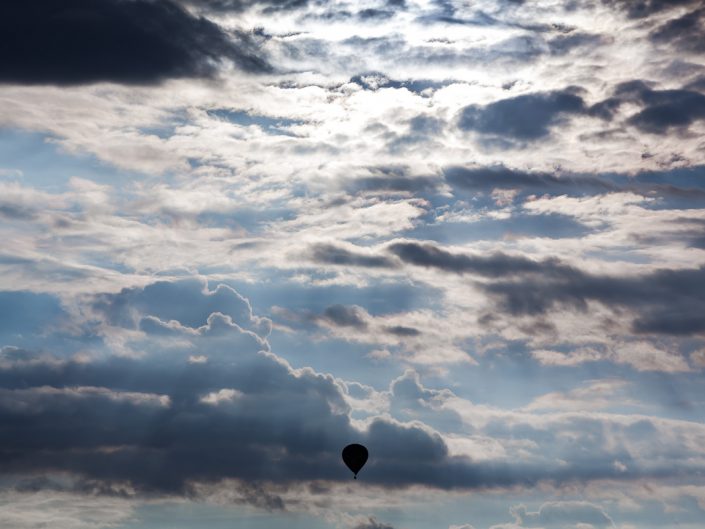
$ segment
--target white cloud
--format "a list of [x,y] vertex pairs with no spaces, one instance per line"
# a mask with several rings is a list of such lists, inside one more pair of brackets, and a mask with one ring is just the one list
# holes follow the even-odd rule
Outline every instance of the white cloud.
[[48,527],[55,529],[105,529],[119,526],[129,521],[134,515],[134,505],[132,501],[118,498],[102,497],[92,497],[86,495],[47,491],[40,491],[31,493],[9,492],[0,493],[0,519],[6,529],[40,529]]
[[241,391],[234,389],[226,388],[218,391],[209,393],[200,398],[200,402],[211,405],[217,406],[223,403],[230,403],[243,396]]

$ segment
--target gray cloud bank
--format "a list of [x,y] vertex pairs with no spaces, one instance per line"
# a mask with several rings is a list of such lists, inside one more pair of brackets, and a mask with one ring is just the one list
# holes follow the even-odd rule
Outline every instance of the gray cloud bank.
[[[648,469],[637,464],[627,473],[615,469],[611,461],[630,457],[621,450],[608,456],[599,442],[588,455],[571,454],[570,446],[560,447],[569,464],[549,460],[479,461],[451,455],[444,439],[432,429],[419,423],[402,423],[383,417],[372,418],[366,430],[358,430],[352,424],[344,386],[329,375],[317,373],[312,368],[294,369],[268,350],[267,342],[252,329],[269,328],[253,315],[247,301],[225,286],[207,292],[199,282],[162,283],[101,296],[94,308],[106,334],[130,331],[130,348],[142,356],[132,357],[75,358],[43,355],[5,346],[0,361],[0,458],[4,474],[37,475],[66,471],[86,479],[101,482],[107,491],[115,484],[128,483],[138,491],[177,494],[190,493],[191,484],[232,478],[251,483],[302,483],[314,480],[340,481],[350,478],[340,461],[340,448],[351,442],[363,442],[373,454],[362,479],[382,486],[403,487],[415,484],[444,489],[527,486],[543,480],[564,481],[690,472],[679,464],[675,452],[667,465]],[[324,316],[339,324],[359,324],[344,308],[332,306]],[[534,435],[519,425],[511,427],[497,423],[489,428],[500,436]],[[437,394],[417,387],[417,398],[433,398]],[[177,314],[184,304],[194,307],[188,318]],[[591,428],[591,420],[585,420],[577,428]],[[536,433],[549,440],[554,434]]]
[[387,248],[388,253],[370,256],[329,245],[316,248],[312,255],[317,262],[324,264],[371,267],[397,267],[402,263],[458,274],[474,275],[487,279],[476,284],[497,301],[499,310],[506,315],[542,315],[561,306],[583,311],[587,310],[589,302],[595,301],[616,309],[627,308],[634,312],[632,330],[637,333],[648,333],[674,335],[697,335],[705,332],[705,267],[673,270],[664,269],[633,276],[603,275],[586,272],[553,258],[540,261],[521,256],[510,255],[499,252],[487,255],[472,255],[450,252],[434,243],[410,241],[392,243]]

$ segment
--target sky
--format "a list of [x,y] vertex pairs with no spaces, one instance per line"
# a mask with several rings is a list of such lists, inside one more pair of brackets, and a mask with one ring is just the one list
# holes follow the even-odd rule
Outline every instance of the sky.
[[[705,10],[697,0],[8,0],[0,3],[0,527],[16,529],[702,529],[705,513]],[[340,456],[349,443],[365,444],[371,456],[355,481]]]

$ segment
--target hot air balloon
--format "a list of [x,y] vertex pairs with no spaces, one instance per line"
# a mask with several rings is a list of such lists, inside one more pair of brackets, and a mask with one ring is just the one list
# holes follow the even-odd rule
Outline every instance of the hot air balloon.
[[368,458],[368,450],[363,445],[357,444],[350,444],[343,449],[342,454],[342,458],[347,467],[354,473],[354,479],[357,479],[357,474],[365,464]]

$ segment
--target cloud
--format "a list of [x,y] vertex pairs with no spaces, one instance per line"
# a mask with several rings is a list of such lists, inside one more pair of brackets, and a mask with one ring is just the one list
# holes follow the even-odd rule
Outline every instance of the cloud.
[[530,512],[522,505],[512,508],[511,512],[516,518],[516,523],[521,527],[538,527],[548,529],[565,529],[569,527],[577,527],[581,524],[587,524],[591,527],[595,528],[614,527],[614,522],[600,507],[587,502],[571,501],[563,501],[561,502],[548,502],[543,504],[537,512]]
[[562,34],[555,37],[548,41],[549,48],[552,54],[562,56],[570,53],[573,51],[584,47],[595,48],[602,44],[606,43],[607,38],[603,35],[580,32],[572,32],[568,34]]
[[388,248],[391,253],[397,256],[405,263],[458,273],[472,273],[490,277],[500,277],[540,272],[547,269],[560,268],[560,264],[555,260],[550,260],[540,263],[522,256],[510,256],[499,252],[489,256],[457,254],[449,252],[432,243],[402,242],[392,243]]
[[488,255],[472,255],[450,252],[433,243],[409,242],[397,242],[389,245],[387,249],[405,263],[460,274],[472,274],[492,279],[478,286],[497,300],[504,311],[515,316],[544,314],[560,306],[567,306],[582,311],[587,310],[589,301],[596,301],[613,308],[626,307],[634,311],[633,330],[638,333],[689,335],[705,333],[705,306],[703,302],[705,291],[699,287],[705,284],[705,267],[675,270],[657,270],[638,276],[611,276],[588,273],[554,258],[538,261],[519,255],[515,256],[499,253]]
[[386,331],[391,334],[396,335],[402,337],[411,337],[418,336],[422,333],[418,329],[411,327],[399,325],[386,327]]
[[[16,425],[2,438],[3,467],[13,472],[69,471],[93,479],[130,482],[139,490],[183,492],[189,480],[211,481],[231,476],[249,480],[335,479],[340,473],[338,452],[348,439],[357,437],[347,417],[348,408],[333,378],[309,370],[297,372],[270,353],[258,352],[258,342],[236,340],[244,332],[240,326],[231,326],[221,342],[207,334],[196,335],[187,328],[174,327],[172,335],[181,340],[163,342],[160,335],[136,339],[150,354],[140,359],[112,357],[87,363],[70,360],[59,365],[11,365],[0,370],[0,416]],[[165,288],[162,284],[156,289],[143,289],[154,303],[139,304],[145,299],[133,290],[119,295],[124,304],[136,300],[130,308],[140,313],[139,307],[163,307],[169,304],[156,294]],[[400,435],[413,452],[415,442],[424,447],[422,438],[405,438],[404,429],[372,425],[370,437],[380,442],[385,435]],[[187,358],[197,351],[210,357],[207,363],[190,363]],[[269,455],[271,450],[284,450],[287,455],[282,465]],[[219,297],[224,311],[233,297]],[[21,375],[25,381],[20,387],[11,380]]]
[[518,188],[525,192],[544,192],[577,194],[586,192],[605,191],[616,189],[617,185],[604,178],[591,175],[560,175],[552,173],[533,171],[526,171],[510,168],[502,165],[483,167],[450,166],[443,169],[443,173],[447,181],[458,190],[481,191],[489,191],[496,188]]
[[107,527],[116,527],[133,519],[134,507],[128,499],[104,496],[95,497],[76,491],[71,492],[47,490],[43,484],[39,490],[7,491],[0,493],[0,518],[3,522],[4,527],[15,529],[36,529],[49,526],[55,529],[103,529]]
[[585,105],[583,99],[572,88],[559,91],[526,94],[494,102],[484,106],[472,105],[465,107],[460,114],[458,124],[459,128],[466,131],[475,131],[484,135],[490,135],[505,139],[523,141],[530,141],[539,139],[549,135],[552,127],[564,120],[566,116],[574,114],[581,114],[585,112]]
[[[365,444],[374,456],[363,473],[366,481],[394,487],[416,483],[436,487],[473,487],[482,485],[465,459],[449,459],[442,437],[428,428],[375,417],[364,432],[352,427],[348,407],[335,380],[310,369],[294,370],[269,353],[256,353],[241,350],[230,353],[236,361],[211,359],[206,365],[177,361],[172,351],[170,363],[125,359],[88,363],[68,362],[62,365],[4,367],[0,372],[0,417],[7,428],[1,442],[4,471],[19,475],[64,472],[107,483],[128,482],[138,492],[183,494],[189,491],[189,482],[216,482],[226,478],[252,482],[297,483],[310,480],[348,480],[339,458],[340,447],[355,439]],[[168,404],[165,398],[137,393],[140,388],[168,391]],[[446,473],[454,467],[459,474],[449,480]],[[103,384],[100,390],[77,385]],[[115,388],[126,388],[131,391],[120,393]],[[23,388],[16,387],[19,380],[23,380]]]
[[311,249],[311,257],[316,263],[345,266],[357,266],[373,268],[392,268],[396,266],[395,261],[386,256],[382,256],[369,253],[363,253],[360,251],[353,251],[338,245],[322,243],[317,243]]
[[702,300],[703,293],[699,287],[705,279],[705,268],[674,270],[659,270],[636,277],[613,277],[585,273],[574,268],[548,265],[543,274],[524,278],[520,281],[497,281],[483,286],[486,291],[500,300],[503,308],[512,314],[541,314],[560,305],[572,307],[583,311],[587,309],[589,301],[597,301],[611,307],[628,307],[634,311],[633,330],[638,333],[648,333],[678,335],[702,334],[705,330],[705,321]]
[[[148,79],[80,72],[51,84],[118,82],[91,86],[0,86],[3,153],[24,173],[23,184],[52,191],[40,197],[1,192],[2,276],[8,289],[61,292],[61,298],[26,292],[0,296],[0,462],[5,483],[19,475],[67,474],[105,496],[130,489],[139,497],[178,494],[242,512],[309,509],[330,524],[397,525],[379,506],[405,499],[393,509],[423,511],[428,503],[450,504],[430,525],[443,527],[466,520],[483,529],[493,523],[485,512],[536,499],[535,491],[555,488],[556,498],[590,498],[613,479],[614,516],[626,525],[642,515],[617,509],[627,491],[656,483],[697,481],[702,472],[703,438],[696,383],[703,361],[702,225],[670,219],[698,217],[702,192],[701,75],[696,5],[679,1],[614,2],[614,12],[597,1],[537,2],[325,2],[298,0],[183,0],[174,11],[186,30],[155,27],[149,38],[176,44],[180,66],[160,65]],[[528,502],[522,526],[601,527],[601,516],[567,505],[574,517]],[[340,461],[341,444],[368,443],[371,459],[355,483]],[[88,0],[84,10],[167,11],[177,2]],[[270,62],[272,75],[248,75],[229,63],[240,52]],[[69,173],[106,182],[76,197],[61,190]],[[224,281],[249,294],[261,315],[285,316],[275,304],[297,317],[274,327]],[[335,518],[338,501],[361,518]],[[147,23],[148,17],[130,16],[124,31]],[[8,126],[38,131],[26,141]],[[540,206],[564,194],[562,209]],[[186,270],[203,279],[182,282]],[[692,498],[684,508],[697,516]],[[610,198],[626,189],[629,199]]]
[[[472,356],[463,348],[462,343],[465,338],[465,333],[457,328],[453,322],[426,309],[396,312],[400,307],[393,306],[376,309],[386,311],[372,315],[358,305],[335,305],[327,307],[322,313],[309,310],[291,310],[280,307],[273,307],[273,314],[286,320],[294,326],[290,331],[309,332],[313,340],[338,340],[350,343],[371,345],[385,349],[368,355],[370,358],[393,354],[409,362],[423,364],[454,363],[474,363]],[[325,330],[325,334],[316,331]],[[395,312],[387,312],[391,308]],[[378,287],[372,287],[373,292]]]
[[698,9],[682,16],[668,21],[650,33],[650,39],[656,43],[668,43],[674,46],[679,50],[692,53],[701,53],[705,51],[705,9]]
[[256,333],[263,338],[267,336],[271,329],[271,323],[268,319],[255,316],[247,299],[226,284],[219,284],[211,291],[202,281],[189,279],[176,282],[162,281],[150,284],[144,287],[127,288],[115,294],[95,295],[92,305],[93,309],[104,316],[106,322],[111,325],[136,328],[148,320],[152,323],[167,322],[174,320],[184,327],[197,328],[206,325],[213,314],[225,316],[242,328]]
[[231,61],[247,72],[266,72],[269,67],[251,38],[243,34],[229,34],[208,19],[195,17],[171,0],[155,2],[147,0],[70,0],[59,2],[48,0],[29,0],[25,2],[3,2],[0,6],[0,31],[4,36],[0,57],[3,67],[0,73],[0,83],[72,85],[107,81],[130,84],[151,84],[171,78],[196,77],[212,77],[217,72],[220,61]]
[[[37,355],[28,363],[26,354],[6,347],[7,362],[0,362],[0,421],[5,426],[0,441],[0,461],[5,473],[21,476],[66,473],[106,491],[125,484],[139,497],[145,494],[198,496],[200,489],[232,479],[239,484],[238,500],[265,509],[287,510],[287,499],[276,491],[309,482],[339,482],[350,478],[340,461],[340,448],[354,441],[368,446],[371,456],[360,477],[373,485],[392,489],[417,485],[439,489],[477,489],[535,485],[543,481],[559,483],[618,477],[623,479],[688,473],[684,461],[698,444],[702,433],[695,424],[642,417],[573,414],[535,415],[476,406],[447,390],[425,389],[411,370],[391,383],[389,393],[393,406],[417,417],[405,423],[384,413],[353,421],[351,403],[362,388],[307,367],[296,369],[270,351],[258,318],[251,313],[248,301],[224,286],[206,290],[199,281],[161,282],[98,297],[81,311],[89,319],[73,326],[95,328],[97,318],[105,332],[122,333],[126,346],[143,354],[133,357],[102,354],[56,357]],[[467,421],[477,434],[467,442],[447,437],[419,419],[442,419],[455,427]],[[329,311],[328,317],[344,326],[362,319],[353,306]],[[572,436],[586,435],[577,452]],[[470,459],[465,447],[469,442],[478,455]],[[491,456],[480,446],[499,446]],[[653,449],[661,451],[657,462],[651,465]],[[654,436],[663,436],[656,449],[650,444]],[[612,463],[617,459],[627,461],[627,470]],[[193,356],[206,356],[206,362],[192,362]],[[193,307],[193,314],[182,314],[183,306]],[[515,450],[519,438],[526,453]],[[47,344],[61,337],[49,334]]]
[[582,387],[565,392],[551,392],[538,397],[528,404],[524,409],[529,410],[571,410],[575,411],[603,409],[613,407],[617,402],[621,406],[628,406],[633,405],[635,401],[625,396],[623,391],[630,385],[623,380],[614,379],[593,380]]
[[[420,194],[437,193],[442,184],[442,180],[435,176],[416,176],[412,174],[410,168],[403,166],[387,166],[385,167],[373,167],[367,168],[371,176],[362,176],[351,178],[345,182],[345,190],[349,193],[374,193],[378,194],[393,193],[407,193],[415,195]],[[419,122],[414,122],[421,126]]]
[[590,112],[605,119],[611,119],[624,103],[638,104],[643,108],[627,118],[626,122],[644,132],[663,135],[668,133],[671,129],[682,130],[698,120],[705,119],[705,95],[695,91],[681,89],[661,90],[654,89],[641,79],[627,82],[621,83],[616,87],[613,96],[591,107]]
[[[25,474],[64,472],[106,483],[127,482],[138,491],[183,494],[189,491],[191,482],[215,482],[229,478],[251,483],[266,481],[283,484],[311,480],[339,480],[348,478],[339,460],[340,447],[356,439],[369,447],[374,457],[365,473],[370,482],[398,486],[413,482],[448,487],[442,472],[424,473],[423,468],[467,466],[468,461],[449,459],[444,441],[436,431],[419,424],[406,424],[383,417],[372,418],[365,429],[354,428],[340,382],[309,368],[295,369],[267,350],[268,344],[255,331],[268,332],[268,326],[261,327],[262,319],[252,316],[248,302],[224,284],[208,291],[197,281],[161,282],[102,296],[90,306],[111,332],[126,332],[127,347],[143,352],[139,357],[38,358],[26,363],[16,349],[2,350],[9,362],[0,362],[0,419],[8,428],[0,440],[0,458],[6,473]],[[339,325],[360,324],[353,310],[334,306],[324,316]],[[191,362],[195,355],[207,356],[207,362]]]
[[184,3],[193,7],[224,13],[231,12],[241,12],[254,7],[262,8],[266,12],[288,11],[301,9],[305,7],[309,4],[309,0],[180,0]]
[[366,318],[367,314],[361,307],[355,306],[346,306],[338,304],[327,307],[324,311],[322,317],[329,322],[337,326],[352,327],[359,329],[364,329],[367,325]]
[[370,518],[366,521],[361,522],[355,525],[353,529],[394,529],[393,526],[379,521],[373,517],[368,517]]
[[[632,339],[607,345],[600,344],[590,347],[577,347],[565,352],[541,349],[531,352],[532,357],[545,366],[577,366],[584,363],[606,361],[629,365],[638,371],[659,371],[665,373],[683,373],[691,370],[684,356],[663,345],[642,340]],[[571,405],[571,399],[576,406],[594,406],[600,403],[599,398],[599,393],[604,393],[610,387],[599,383],[594,393],[588,394],[581,389],[575,390],[576,399],[572,399],[570,394],[559,393],[548,395],[546,399],[542,398],[540,404]],[[612,401],[602,401],[602,404],[608,404]],[[620,402],[627,403],[627,399],[621,399]]]
[[629,18],[635,19],[648,17],[661,12],[676,8],[697,4],[697,0],[645,0],[636,2],[629,0],[602,0],[604,4],[617,8],[626,12]]

